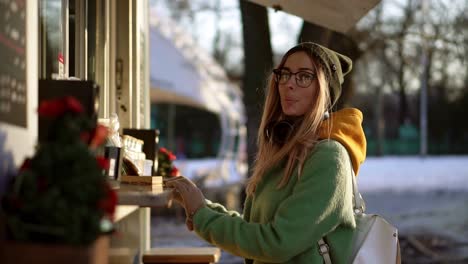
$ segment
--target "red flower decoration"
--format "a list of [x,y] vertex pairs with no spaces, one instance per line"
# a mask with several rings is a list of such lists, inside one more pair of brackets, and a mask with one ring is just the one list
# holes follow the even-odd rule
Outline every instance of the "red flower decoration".
[[31,159],[27,158],[22,162],[24,163],[20,166],[19,171],[21,171],[19,172],[24,171],[30,168],[31,166]]
[[62,115],[67,111],[78,114],[84,111],[82,106],[80,102],[75,98],[70,96],[60,98],[41,102],[39,107],[38,112],[40,116],[51,117],[57,117]]
[[98,207],[101,209],[113,220],[114,215],[117,202],[118,199],[117,194],[107,183],[104,188],[106,189],[106,197],[99,201]]
[[175,177],[175,176],[179,176],[179,170],[174,166],[171,171],[170,174],[170,176]]
[[108,170],[110,165],[110,163],[108,159],[101,156],[97,156],[99,157],[96,157],[96,160],[100,168],[105,169],[103,170]]
[[42,116],[54,117],[58,116],[64,112],[63,104],[61,102],[55,101],[43,101],[45,102],[41,102],[38,111],[39,115]]
[[65,109],[70,111],[74,113],[80,113],[84,112],[83,106],[81,104],[78,100],[73,97],[69,96],[68,96],[64,98],[65,104]]
[[177,160],[176,159],[176,155],[175,155],[170,151],[163,147],[159,149],[158,158],[158,168],[157,175],[160,175],[164,177],[174,176],[178,176],[179,172],[177,168],[173,165],[173,161]]
[[93,131],[92,135],[93,135],[89,146],[91,147],[89,148],[95,148],[99,146],[106,140],[108,132],[108,128],[102,125],[97,125]]
[[83,142],[87,145],[88,145],[90,140],[91,136],[89,131],[85,131],[80,133],[80,138],[82,141]]
[[176,156],[170,151],[163,147],[159,149],[159,152],[163,154],[171,161],[172,161],[176,160]]
[[163,148],[159,148],[159,152],[164,153],[162,154],[167,154],[168,152],[168,150],[166,148],[162,147]]
[[176,157],[173,153],[169,152],[168,155],[169,160],[172,161],[176,160]]
[[[113,220],[117,202],[117,195],[108,182],[104,173],[109,169],[110,161],[102,156],[96,158],[96,153],[101,153],[91,148],[102,145],[107,137],[107,128],[97,125],[95,118],[85,114],[82,105],[72,97],[69,96],[41,102],[37,110],[40,116],[51,120],[49,131],[46,144],[39,144],[33,157],[25,159],[18,170],[18,175],[13,178],[0,202],[2,217],[6,219],[5,233],[13,240],[30,243],[41,243],[52,240],[58,244],[88,245],[104,233],[113,231]],[[73,188],[69,181],[63,180],[63,170],[68,168],[66,176],[77,180],[81,188]],[[41,217],[33,219],[36,229],[24,228],[26,224],[31,223],[31,215],[47,215],[47,218]],[[48,228],[52,222],[57,229],[64,230],[58,233]],[[41,234],[39,237],[36,230],[42,226]],[[69,216],[73,216],[76,221],[69,222]],[[56,151],[63,148],[64,153]],[[86,190],[86,194],[82,194],[82,189]]]

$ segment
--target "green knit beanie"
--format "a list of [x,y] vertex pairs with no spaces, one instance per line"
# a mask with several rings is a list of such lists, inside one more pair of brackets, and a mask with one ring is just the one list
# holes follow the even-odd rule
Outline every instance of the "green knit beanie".
[[297,45],[286,52],[285,57],[287,57],[292,54],[299,51],[303,51],[309,54],[312,58],[316,58],[316,61],[321,67],[324,72],[326,77],[329,84],[331,99],[331,107],[333,107],[337,101],[341,94],[342,89],[341,85],[344,81],[344,76],[349,73],[352,69],[352,60],[348,57],[318,44],[311,42],[305,42]]

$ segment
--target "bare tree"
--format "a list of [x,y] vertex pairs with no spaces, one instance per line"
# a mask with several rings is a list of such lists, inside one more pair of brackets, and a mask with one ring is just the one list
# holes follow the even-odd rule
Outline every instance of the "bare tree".
[[411,25],[413,21],[413,15],[415,12],[413,5],[413,0],[408,0],[406,5],[404,8],[404,16],[402,22],[401,20],[400,28],[396,35],[397,49],[397,57],[399,61],[399,64],[396,69],[397,73],[399,97],[400,99],[399,103],[400,107],[399,112],[399,124],[402,125],[407,117],[407,99],[406,88],[405,71],[407,64],[405,60],[405,56],[404,52],[405,48],[405,40],[408,30]]
[[242,87],[244,94],[244,101],[248,118],[247,122],[248,154],[248,160],[249,168],[251,168],[257,150],[256,145],[256,138],[260,119],[261,107],[260,102],[262,101],[263,89],[265,85],[265,80],[266,74],[273,68],[273,56],[270,38],[270,34],[267,11],[265,7],[261,6],[245,0],[240,0],[240,5],[242,24],[244,55],[244,74]]
[[[382,156],[384,153],[385,126],[384,105],[383,99],[384,97],[384,88],[387,84],[387,78],[383,76],[386,71],[385,68],[388,67],[388,64],[381,63],[379,68],[380,72],[380,79],[377,84],[372,87],[375,92],[374,108],[373,108],[375,112],[374,125],[376,137],[376,156]],[[385,43],[382,38],[377,38],[379,39],[374,40],[373,49],[368,52],[373,52],[381,57],[385,57]],[[376,32],[381,32],[382,22],[382,15],[383,5],[379,5],[376,9],[375,14],[375,23],[373,27]],[[369,68],[365,74],[368,75],[370,74]],[[382,35],[378,33],[377,36]]]

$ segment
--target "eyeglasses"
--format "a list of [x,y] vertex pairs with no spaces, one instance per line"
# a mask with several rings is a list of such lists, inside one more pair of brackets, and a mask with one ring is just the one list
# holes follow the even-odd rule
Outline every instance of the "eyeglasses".
[[305,71],[299,71],[295,73],[292,72],[286,69],[274,69],[273,72],[275,75],[275,80],[280,84],[285,84],[288,82],[292,75],[295,75],[295,79],[296,83],[299,87],[305,88],[309,87],[312,82],[316,77],[316,74],[314,73],[309,72]]

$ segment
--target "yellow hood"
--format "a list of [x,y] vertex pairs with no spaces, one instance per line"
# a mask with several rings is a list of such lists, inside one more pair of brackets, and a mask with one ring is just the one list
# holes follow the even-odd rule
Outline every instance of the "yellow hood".
[[[363,117],[361,111],[355,108],[346,108],[330,114],[330,119],[323,122],[319,130],[319,139],[325,139],[329,138],[340,142],[347,150],[351,158],[355,175],[358,175],[360,164],[366,159],[366,140],[362,125]],[[329,124],[331,124],[331,134],[329,128]]]

